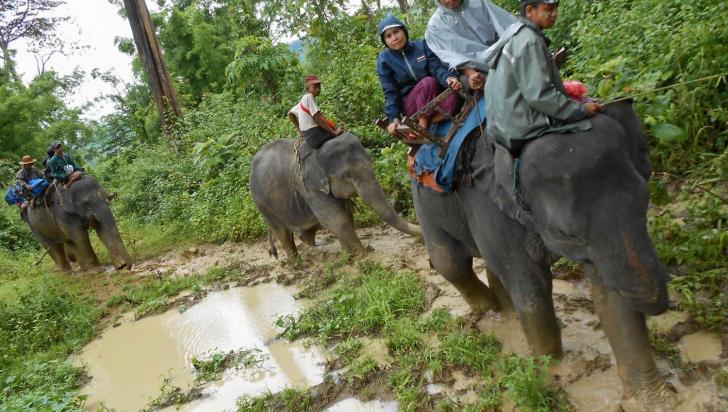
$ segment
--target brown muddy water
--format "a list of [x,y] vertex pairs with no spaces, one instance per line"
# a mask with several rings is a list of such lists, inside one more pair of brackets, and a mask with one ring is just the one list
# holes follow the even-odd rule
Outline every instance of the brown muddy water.
[[173,385],[184,389],[195,383],[191,357],[204,358],[213,353],[244,349],[258,348],[266,358],[260,368],[243,371],[232,370],[225,372],[222,380],[213,383],[204,389],[205,398],[182,406],[180,410],[195,411],[219,411],[234,408],[237,397],[278,391],[287,386],[304,387],[323,382],[324,354],[320,348],[313,346],[308,348],[298,343],[289,343],[273,340],[279,331],[274,324],[278,316],[299,313],[302,304],[293,298],[294,289],[271,283],[254,287],[236,288],[210,294],[203,300],[182,313],[175,310],[111,328],[85,348],[79,358],[79,362],[85,365],[92,379],[82,392],[89,396],[86,406],[87,410],[96,410],[102,406],[120,411],[135,411],[143,408],[158,395],[165,378]]
[[[268,357],[261,369],[246,371],[227,371],[221,380],[208,385],[205,390],[209,397],[180,407],[180,410],[215,410],[234,409],[236,398],[242,395],[281,390],[284,386],[313,386],[322,381],[326,355],[321,348],[307,348],[299,343],[290,344],[273,340],[278,330],[274,324],[278,315],[299,313],[302,304],[292,298],[293,289],[269,283],[250,288],[238,288],[212,293],[183,313],[175,310],[110,329],[85,349],[81,357],[93,379],[83,392],[90,395],[86,409],[95,410],[102,404],[119,411],[138,410],[155,398],[165,377],[171,378],[172,384],[184,388],[194,383],[191,356],[203,357],[212,352],[258,348]],[[564,359],[550,366],[551,376],[564,390],[577,411],[619,411],[622,391],[613,354],[591,304],[588,282],[581,279],[573,280],[554,279],[553,286],[555,306],[562,328]],[[454,315],[468,316],[470,311],[458,292],[436,272],[430,269],[424,244],[390,228],[375,228],[357,230],[363,242],[375,250],[366,257],[389,268],[410,270],[419,274],[432,298],[427,313],[438,307],[446,307]],[[204,272],[207,268],[242,261],[252,265],[269,265],[271,279],[284,271],[281,264],[268,257],[266,241],[205,246],[174,252],[140,263],[133,271],[140,276],[163,272],[178,276]],[[709,372],[688,377],[663,357],[657,356],[660,371],[677,390],[678,411],[725,411],[727,396],[716,385]],[[529,350],[517,317],[488,312],[476,323],[481,330],[492,332],[503,344],[504,351],[528,356]],[[721,357],[720,336],[699,331],[682,337],[677,343],[684,361],[726,366],[726,360]],[[464,405],[473,403],[481,383],[455,370],[451,382],[429,382],[428,391],[442,394]],[[308,270],[340,257],[340,246],[332,236],[319,236],[316,248],[300,248]],[[351,397],[329,405],[330,411],[388,411],[397,409],[397,403],[379,400],[364,402]],[[648,319],[649,328],[665,332],[688,317],[684,313],[671,311]],[[380,338],[364,339],[366,351],[385,369],[392,360]],[[485,266],[483,260],[475,259],[475,270],[485,282]]]

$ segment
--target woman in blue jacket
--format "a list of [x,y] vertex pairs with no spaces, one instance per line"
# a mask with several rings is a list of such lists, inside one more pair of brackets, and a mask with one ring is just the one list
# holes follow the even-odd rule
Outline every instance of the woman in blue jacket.
[[[462,88],[455,72],[449,70],[429,48],[424,40],[409,41],[409,36],[405,25],[393,15],[389,15],[380,22],[379,28],[380,36],[386,47],[378,56],[377,67],[385,98],[385,111],[390,121],[388,132],[394,134],[401,115],[410,116],[434,99],[444,88],[449,87],[458,90]],[[457,105],[457,95],[453,94],[440,103],[440,108],[453,115]],[[436,122],[444,120],[440,114],[433,111],[418,119],[421,127],[427,128],[432,121]]]

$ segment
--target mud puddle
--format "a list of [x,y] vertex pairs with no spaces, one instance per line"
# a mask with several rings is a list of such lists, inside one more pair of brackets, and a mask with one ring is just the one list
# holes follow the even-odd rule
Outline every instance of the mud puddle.
[[234,408],[237,397],[278,391],[287,386],[304,387],[318,384],[323,381],[324,355],[320,348],[287,343],[273,340],[278,332],[275,323],[278,316],[298,314],[302,308],[300,302],[293,299],[296,290],[271,283],[211,293],[203,300],[182,313],[177,310],[131,322],[110,329],[83,350],[77,362],[84,364],[92,380],[81,392],[89,396],[85,406],[87,410],[97,410],[102,406],[120,411],[136,411],[145,407],[159,395],[160,388],[165,383],[185,389],[194,385],[192,357],[208,358],[211,354],[236,350],[258,348],[263,362],[258,366],[251,369],[225,371],[222,379],[203,388],[204,398],[182,406],[180,410],[199,411],[217,411]]
[[[201,356],[216,348],[217,352],[256,347],[261,348],[269,358],[259,371],[227,371],[222,380],[208,385],[205,390],[211,397],[182,406],[181,410],[213,410],[234,409],[234,399],[244,394],[270,390],[274,392],[286,385],[316,385],[324,373],[321,350],[281,344],[283,353],[277,353],[279,342],[269,342],[277,331],[273,324],[277,315],[294,314],[300,310],[288,289],[269,284],[255,287],[260,293],[244,298],[222,298],[235,290],[211,293],[201,302],[181,314],[176,311],[130,323],[108,331],[101,339],[89,345],[84,355],[92,355],[94,346],[120,328],[138,328],[111,340],[117,343],[104,349],[103,354],[115,353],[115,357],[124,359],[109,367],[119,377],[104,377],[105,372],[92,369],[95,360],[87,361],[93,380],[84,393],[94,394],[86,406],[93,410],[101,402],[120,411],[139,409],[127,406],[132,398],[142,408],[159,393],[158,389],[164,377],[171,377],[175,386],[190,385],[194,378],[190,361],[191,356]],[[553,286],[556,311],[562,330],[564,358],[550,367],[551,376],[565,391],[577,411],[619,411],[622,390],[612,352],[592,306],[588,281],[571,279],[554,279]],[[456,290],[436,272],[430,269],[424,244],[389,228],[374,227],[357,230],[363,243],[374,249],[366,258],[391,268],[411,270],[419,274],[428,287],[428,313],[438,307],[446,307],[455,316],[469,316],[470,309]],[[269,280],[288,271],[281,262],[268,257],[266,241],[241,244],[206,245],[171,253],[137,264],[135,271],[139,276],[163,272],[176,276],[204,273],[208,268],[241,261],[257,267],[270,267]],[[676,387],[680,404],[676,410],[720,410],[725,403],[710,375],[702,374],[682,385],[679,380],[680,370],[658,355],[659,370]],[[498,336],[505,352],[529,355],[529,350],[516,316],[489,313],[478,319],[477,326]],[[318,236],[316,248],[300,247],[306,270],[316,270],[339,258],[341,249],[336,239],[324,233]],[[712,363],[726,367],[715,336],[705,337],[686,335],[677,343],[685,361],[692,360],[691,348],[697,349],[697,354]],[[474,403],[480,384],[454,374],[454,382],[432,384],[432,391],[458,401],[463,405]],[[348,398],[329,405],[330,410],[397,410],[386,401],[364,401]],[[650,329],[668,332],[676,323],[686,320],[686,315],[677,311],[647,319]],[[475,259],[475,272],[485,282],[485,266],[483,260]],[[376,349],[376,340],[367,341],[367,351]],[[208,314],[197,321],[195,315],[197,309]],[[382,356],[391,356],[385,347],[381,348]],[[189,329],[183,329],[183,319],[187,319]],[[95,381],[105,382],[94,389]],[[277,296],[277,289],[287,290]]]

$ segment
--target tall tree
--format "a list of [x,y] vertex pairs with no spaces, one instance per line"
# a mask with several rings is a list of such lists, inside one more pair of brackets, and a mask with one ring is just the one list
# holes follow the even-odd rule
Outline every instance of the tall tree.
[[65,3],[61,0],[0,0],[0,48],[2,55],[4,75],[9,77],[12,81],[19,82],[20,79],[16,71],[13,59],[14,53],[10,48],[10,44],[22,38],[30,40],[40,40],[53,34],[58,24],[63,21],[68,20],[68,17],[56,17],[48,16],[48,12]]
[[[177,117],[181,117],[182,113],[180,105],[162,54],[150,16],[144,0],[124,0],[124,5],[131,27],[138,53],[149,79],[150,86],[156,106],[163,124],[167,128],[172,125]],[[172,146],[176,148],[176,143],[172,140]]]

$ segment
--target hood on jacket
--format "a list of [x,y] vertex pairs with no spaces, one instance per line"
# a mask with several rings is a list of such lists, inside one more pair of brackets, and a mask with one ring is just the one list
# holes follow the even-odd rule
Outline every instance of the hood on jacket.
[[[433,0],[436,4],[437,8],[441,9],[444,11],[448,11],[452,12],[454,10],[448,8],[444,6],[440,3],[440,0]],[[461,1],[460,5],[456,8],[456,10],[460,10],[466,8],[468,5],[469,0],[461,0]]]
[[390,14],[381,20],[379,26],[379,30],[380,38],[383,44],[387,47],[384,38],[384,32],[388,29],[396,27],[400,27],[404,32],[406,37],[406,41],[409,42],[409,36],[408,31],[404,23],[394,16],[394,15]]

